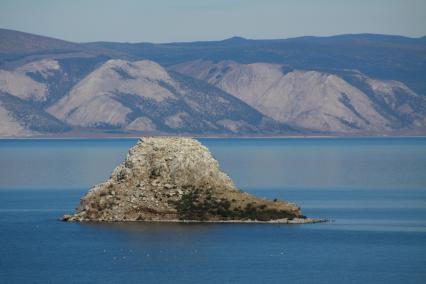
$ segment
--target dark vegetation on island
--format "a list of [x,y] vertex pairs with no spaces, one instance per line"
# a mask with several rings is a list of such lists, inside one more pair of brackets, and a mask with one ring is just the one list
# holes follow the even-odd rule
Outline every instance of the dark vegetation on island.
[[197,220],[204,221],[209,220],[218,216],[223,220],[252,220],[267,221],[286,218],[290,220],[297,217],[300,218],[305,218],[305,216],[298,216],[294,213],[282,210],[272,209],[268,208],[266,204],[261,204],[257,205],[256,202],[247,203],[245,206],[239,205],[241,203],[235,199],[228,200],[224,198],[217,199],[213,195],[212,190],[205,193],[198,189],[190,191],[182,196],[181,200],[171,202],[175,207],[178,213],[179,219],[184,220]]

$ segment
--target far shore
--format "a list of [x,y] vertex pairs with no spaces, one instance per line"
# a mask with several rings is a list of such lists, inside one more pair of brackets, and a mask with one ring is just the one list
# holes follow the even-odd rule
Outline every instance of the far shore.
[[401,134],[395,135],[388,134],[376,135],[308,135],[280,135],[272,136],[264,135],[240,136],[218,135],[198,135],[184,134],[180,135],[164,134],[139,134],[137,135],[133,134],[107,135],[95,133],[93,134],[88,133],[83,135],[54,135],[32,136],[0,137],[0,140],[56,140],[67,139],[71,140],[98,139],[138,139],[142,137],[155,137],[159,136],[164,137],[189,137],[197,139],[227,139],[225,138],[234,139],[326,139],[369,138],[425,138],[426,134],[412,135],[405,135]]

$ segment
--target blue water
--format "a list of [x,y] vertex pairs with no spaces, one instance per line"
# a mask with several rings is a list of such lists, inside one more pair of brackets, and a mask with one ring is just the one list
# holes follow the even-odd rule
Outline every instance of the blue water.
[[135,139],[53,140],[0,140],[0,283],[263,283],[426,283],[426,138],[357,139],[201,139],[240,188],[264,197],[288,199],[299,204],[305,215],[331,219],[330,223],[302,225],[246,224],[82,224],[61,222],[57,219],[77,206],[80,198],[90,186],[107,178],[114,167],[123,160],[129,147],[135,143]]

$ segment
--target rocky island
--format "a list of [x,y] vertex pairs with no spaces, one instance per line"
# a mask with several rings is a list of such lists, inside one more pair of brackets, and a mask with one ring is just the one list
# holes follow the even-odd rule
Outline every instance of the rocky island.
[[281,223],[307,223],[318,222],[322,220],[305,217],[297,205],[284,201],[262,199],[241,191],[237,189],[228,175],[221,171],[218,163],[212,156],[208,149],[196,140],[190,138],[170,137],[151,137],[140,139],[137,144],[130,149],[124,162],[114,170],[109,180],[93,187],[81,200],[75,214],[62,216],[64,221],[71,221],[84,222],[88,221],[103,222],[140,221],[173,222],[258,222]]

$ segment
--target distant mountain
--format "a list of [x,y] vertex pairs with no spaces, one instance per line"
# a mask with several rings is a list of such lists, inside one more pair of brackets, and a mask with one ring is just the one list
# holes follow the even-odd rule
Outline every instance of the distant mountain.
[[230,60],[245,64],[259,62],[285,64],[297,69],[326,71],[333,70],[351,69],[358,70],[368,76],[383,80],[394,80],[401,81],[417,93],[421,95],[426,95],[426,41],[422,38],[410,38],[399,36],[367,34],[355,34],[326,37],[305,37],[271,40],[253,40],[235,37],[227,40],[198,42],[157,44],[145,43],[113,43],[103,42],[87,44],[92,47],[101,47],[129,53],[137,57],[149,59],[167,66],[198,59],[216,61]]
[[234,135],[336,134],[347,135],[426,134],[426,43],[425,38],[362,34],[327,37],[305,37],[282,40],[253,40],[237,37],[218,41],[158,44],[146,43],[75,43],[0,28],[0,136],[56,135],[103,133],[124,133]]
[[163,67],[151,61],[143,61],[129,62],[121,60],[109,60],[81,81],[64,97],[48,108],[48,112],[62,121],[74,126],[114,129],[123,129],[131,131],[182,133],[254,133],[287,131],[292,130],[274,122],[239,100],[228,94],[212,86],[185,76],[166,71]]
[[5,53],[12,54],[23,54],[47,52],[59,51],[64,52],[66,51],[71,52],[81,51],[87,49],[82,45],[48,37],[31,34],[23,32],[16,31],[4,29],[0,29],[0,53],[5,54]]
[[45,59],[53,59],[57,60],[64,59],[75,59],[81,63],[82,59],[93,60],[93,58],[100,58],[105,61],[111,58],[121,58],[130,59],[135,57],[115,50],[105,49],[101,47],[92,47],[84,44],[74,43],[57,39],[16,31],[4,29],[0,29],[0,69],[12,69],[28,63],[34,61]]
[[71,130],[71,128],[67,125],[46,112],[41,108],[36,106],[29,102],[9,94],[0,92],[0,136],[29,136],[38,135],[42,133],[59,133]]
[[[0,97],[0,104],[3,121],[0,128],[3,135],[32,135],[67,131],[73,128],[88,131],[96,130],[120,132],[217,134],[295,133],[294,129],[266,117],[245,103],[213,86],[189,77],[172,72],[151,61],[140,61],[130,62],[122,60],[109,60],[97,67],[87,74],[73,74],[58,61],[43,59],[22,66],[13,70],[0,70],[0,89],[3,93]],[[68,88],[68,80],[60,87],[65,78],[78,78],[82,79]]]
[[45,59],[31,62],[11,70],[0,70],[0,101],[1,113],[0,136],[20,136],[37,135],[43,133],[54,133],[67,131],[71,129],[70,127],[46,112],[45,108],[59,99],[78,81],[97,63],[96,58],[82,62],[75,59],[66,59],[59,61],[51,59]]
[[20,98],[41,106],[48,106],[66,94],[73,86],[101,63],[104,58],[95,57],[91,58],[75,58],[53,59],[44,59],[31,62],[10,70],[0,70],[0,91],[12,94]]
[[[173,70],[204,80],[239,98],[266,115],[282,123],[287,123],[296,127],[330,132],[387,131],[409,128],[426,128],[426,97],[420,97],[401,82],[393,81],[384,81],[372,79],[359,72],[354,72],[350,74],[352,81],[357,81],[356,87],[335,74],[313,71],[293,70],[284,65],[263,63],[241,64],[230,61],[224,61],[216,63],[209,61],[195,61],[174,66]],[[363,88],[357,88],[361,84]]]

